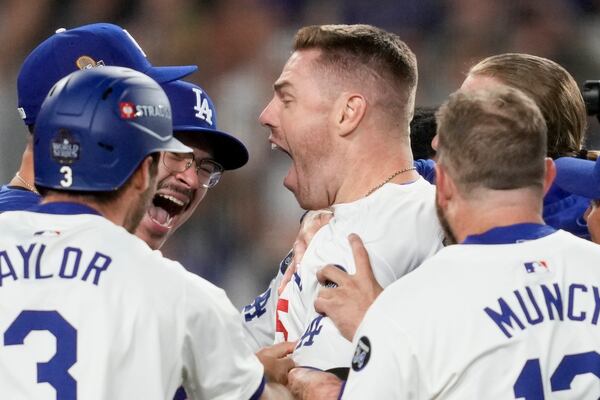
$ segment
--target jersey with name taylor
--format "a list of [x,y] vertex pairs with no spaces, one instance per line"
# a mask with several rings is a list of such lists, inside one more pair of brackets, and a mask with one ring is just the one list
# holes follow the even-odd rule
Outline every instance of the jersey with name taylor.
[[17,211],[0,215],[0,355],[0,399],[171,399],[182,383],[190,399],[247,399],[259,394],[264,384],[262,366],[245,343],[237,312],[222,290],[199,277],[188,272],[178,263],[163,258],[159,252],[150,250],[144,242],[86,207],[68,203],[52,203],[39,206],[39,212]]
[[369,196],[354,202],[334,206],[334,218],[316,233],[307,249],[297,273],[283,291],[277,303],[276,318],[276,341],[299,340],[292,356],[297,364],[326,370],[350,367],[353,350],[352,344],[341,335],[330,319],[318,314],[314,308],[314,301],[321,287],[316,278],[316,271],[328,264],[337,264],[351,274],[355,273],[355,266],[351,248],[347,238],[350,233],[356,233],[361,237],[369,253],[375,277],[382,286],[387,286],[415,268],[441,248],[443,235],[436,216],[434,205],[434,187],[420,178],[415,182],[403,185],[388,183]]
[[[484,242],[451,246],[444,249],[411,274],[387,288],[368,311],[354,338],[355,350],[351,372],[343,393],[342,399],[522,399],[531,400],[554,399],[598,399],[600,395],[600,246],[544,225],[538,225],[540,230],[551,230],[537,239],[520,242],[489,244]],[[518,224],[505,230],[522,229]]]

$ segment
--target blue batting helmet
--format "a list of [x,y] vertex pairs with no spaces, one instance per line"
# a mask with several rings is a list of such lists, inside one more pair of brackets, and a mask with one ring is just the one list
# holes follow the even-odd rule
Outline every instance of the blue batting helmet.
[[156,82],[142,73],[123,67],[103,67],[74,72],[62,79],[51,89],[40,110],[34,134],[34,157],[35,183],[42,187],[75,191],[113,191],[122,186],[146,157],[155,152],[166,151],[186,153],[193,151],[173,137],[172,130],[171,108],[166,94]]

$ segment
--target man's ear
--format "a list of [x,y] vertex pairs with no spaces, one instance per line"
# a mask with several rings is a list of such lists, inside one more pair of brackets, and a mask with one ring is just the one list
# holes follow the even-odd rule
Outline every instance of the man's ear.
[[361,121],[364,117],[367,107],[367,102],[365,97],[358,93],[349,93],[343,92],[334,103],[334,123],[339,136],[346,136],[355,131]]
[[554,163],[552,159],[546,156],[545,161],[545,165],[544,188],[544,195],[546,194],[552,185],[556,176],[556,168]]
[[447,204],[455,195],[456,188],[452,179],[447,173],[444,167],[437,163],[435,167],[436,179],[436,193],[438,205],[445,210]]

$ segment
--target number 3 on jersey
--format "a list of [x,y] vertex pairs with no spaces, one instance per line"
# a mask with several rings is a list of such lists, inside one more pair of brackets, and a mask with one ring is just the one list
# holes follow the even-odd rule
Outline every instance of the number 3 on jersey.
[[37,364],[37,383],[47,382],[56,390],[56,398],[63,400],[75,400],[77,396],[77,383],[68,371],[75,363],[77,359],[77,330],[56,311],[41,311],[23,310],[4,333],[4,346],[23,345],[26,337],[33,331],[49,331],[56,339],[56,354],[47,362]]
[[[577,376],[590,373],[594,374],[598,378],[600,378],[600,355],[596,352],[589,352],[585,353],[565,355],[550,378],[550,387],[552,392],[556,392],[570,389],[573,381]],[[513,387],[515,398],[529,400],[544,400],[544,394],[541,370],[539,359],[531,359],[526,362]]]

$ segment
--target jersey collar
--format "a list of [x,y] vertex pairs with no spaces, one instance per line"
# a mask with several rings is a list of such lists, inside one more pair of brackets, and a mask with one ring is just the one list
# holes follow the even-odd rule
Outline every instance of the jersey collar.
[[555,229],[545,224],[527,223],[518,224],[493,228],[481,234],[475,235],[469,235],[461,244],[509,244],[538,239],[549,235],[557,231]]
[[89,214],[97,215],[101,215],[98,211],[86,205],[80,203],[68,202],[49,202],[51,203],[39,204],[27,210],[29,211],[50,214],[66,215]]

